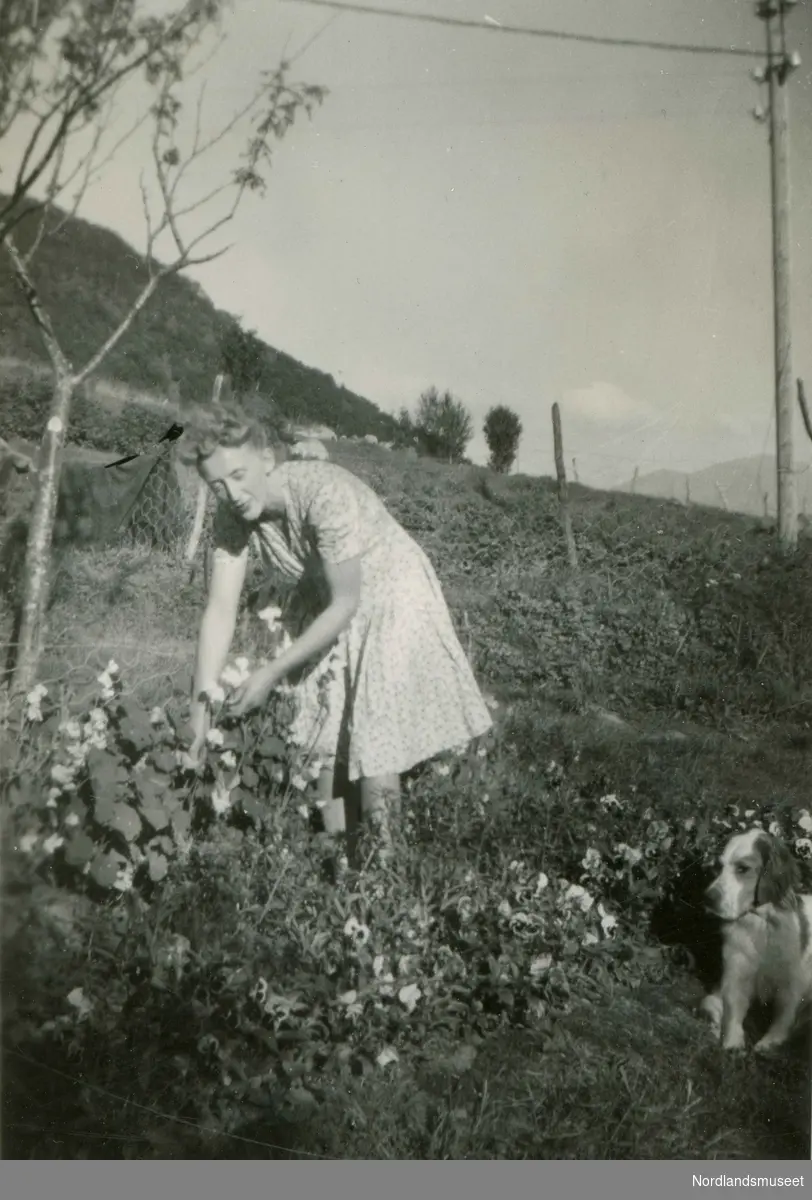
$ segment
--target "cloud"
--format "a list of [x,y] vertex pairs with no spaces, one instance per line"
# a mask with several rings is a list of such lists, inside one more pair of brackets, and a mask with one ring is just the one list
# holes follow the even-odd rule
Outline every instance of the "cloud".
[[656,411],[650,404],[631,397],[620,388],[608,382],[594,382],[587,387],[565,393],[562,406],[563,411],[577,420],[587,423],[600,423],[614,427],[633,424],[659,417]]

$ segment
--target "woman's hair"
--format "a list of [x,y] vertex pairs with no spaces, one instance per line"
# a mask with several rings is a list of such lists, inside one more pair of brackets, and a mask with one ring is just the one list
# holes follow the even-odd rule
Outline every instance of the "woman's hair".
[[217,448],[233,448],[245,446],[261,451],[271,448],[278,460],[287,458],[286,439],[278,419],[274,414],[263,420],[257,415],[251,413],[236,400],[230,398],[207,407],[199,406],[184,414],[184,432],[179,449],[180,458],[188,465],[199,467]]

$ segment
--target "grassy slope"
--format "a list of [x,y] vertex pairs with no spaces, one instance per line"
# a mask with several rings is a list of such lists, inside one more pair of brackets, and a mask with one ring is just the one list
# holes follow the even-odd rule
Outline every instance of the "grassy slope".
[[[644,791],[657,811],[690,813],[700,797],[751,804],[804,802],[807,796],[809,695],[803,684],[809,649],[803,622],[810,558],[806,544],[792,570],[777,566],[758,523],[724,514],[574,489],[574,521],[584,566],[577,582],[567,575],[551,480],[502,479],[340,441],[333,456],[372,484],[431,554],[445,587],[464,641],[481,677],[506,704],[504,723],[515,786],[527,787],[550,757],[565,763],[574,787]],[[787,1066],[723,1059],[690,1009],[699,992],[689,975],[667,972],[659,986],[596,987],[590,1003],[580,1000],[550,1036],[530,1032],[495,1035],[466,1074],[404,1072],[394,1086],[373,1081],[308,1124],[273,1129],[265,1122],[243,1132],[259,1141],[339,1157],[736,1158],[805,1156],[808,1130],[805,1073],[798,1058]],[[120,555],[68,555],[56,583],[48,673],[80,690],[111,652],[148,701],[186,684],[201,594],[173,569],[122,551]],[[219,1152],[168,1128],[166,1156]],[[505,845],[532,849],[533,827],[504,829]],[[709,632],[693,646],[679,615],[690,609]],[[60,1153],[72,1154],[83,1139],[73,1131]],[[626,725],[609,722],[596,705],[621,713]],[[219,1148],[227,1158],[243,1151],[232,1141]],[[771,572],[766,584],[758,580],[766,559]],[[113,1143],[89,1153],[118,1153]],[[558,821],[578,823],[575,814],[561,813]]]

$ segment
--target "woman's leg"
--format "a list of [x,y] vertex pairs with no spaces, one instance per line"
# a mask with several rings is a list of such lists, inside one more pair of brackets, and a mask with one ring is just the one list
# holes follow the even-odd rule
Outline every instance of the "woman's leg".
[[401,793],[400,777],[395,774],[364,778],[360,780],[360,816],[377,830],[385,855],[389,856],[392,845],[392,822],[397,818]]

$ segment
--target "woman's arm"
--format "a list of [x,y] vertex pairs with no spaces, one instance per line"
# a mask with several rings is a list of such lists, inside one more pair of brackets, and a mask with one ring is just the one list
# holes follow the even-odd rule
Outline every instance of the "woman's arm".
[[195,664],[190,722],[195,732],[197,742],[202,742],[207,731],[208,707],[201,695],[217,683],[224,667],[234,634],[240,597],[247,569],[248,551],[247,547],[238,555],[231,555],[221,551],[214,554],[208,598],[200,626]]
[[329,606],[312,622],[301,636],[282,654],[268,668],[276,682],[312,659],[324,653],[350,623],[359,605],[361,585],[361,573],[360,556],[356,556],[338,564],[321,561],[330,594]]
[[229,712],[236,716],[242,716],[265,703],[270,692],[285,676],[310,660],[323,654],[350,623],[358,607],[360,596],[361,576],[360,555],[337,564],[323,563],[325,575],[330,589],[331,599],[327,607],[292,645],[269,665],[255,672],[249,679],[233,692],[228,701]]

